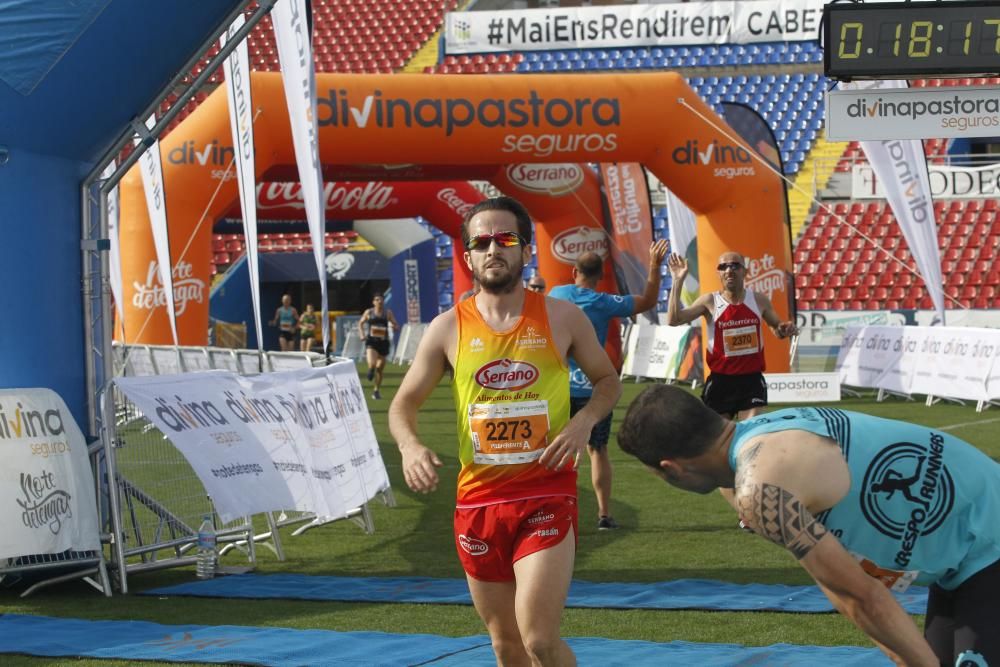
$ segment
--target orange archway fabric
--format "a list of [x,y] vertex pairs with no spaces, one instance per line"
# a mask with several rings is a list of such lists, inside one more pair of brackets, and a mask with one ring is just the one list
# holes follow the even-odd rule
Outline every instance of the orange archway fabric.
[[[736,250],[748,258],[752,287],[770,293],[780,318],[790,318],[791,249],[785,228],[781,179],[755,161],[731,131],[676,72],[651,73],[536,75],[317,75],[319,143],[325,178],[391,178],[390,173],[425,179],[491,179],[508,193],[523,199],[540,222],[538,265],[551,284],[562,281],[569,267],[559,254],[595,241],[587,232],[572,233],[573,227],[588,227],[588,202],[567,220],[565,204],[552,208],[563,197],[530,197],[523,174],[515,174],[507,165],[636,162],[644,164],[698,215],[699,266],[714,266],[721,251]],[[172,257],[186,256],[174,266],[175,279],[189,295],[178,308],[178,331],[184,344],[205,344],[208,320],[207,290],[199,301],[194,287],[209,280],[211,223],[236,200],[235,179],[220,183],[232,152],[225,95],[215,92],[185,122],[184,133],[175,131],[161,141]],[[150,266],[155,260],[139,172],[134,168],[121,182],[122,233],[131,248],[122,259],[126,323],[144,322],[152,304],[152,318],[142,337],[129,342],[168,343],[167,313],[157,305]],[[280,73],[253,73],[253,104],[262,110],[255,124],[257,181],[272,180],[295,163]],[[770,340],[766,348],[768,370],[788,369],[788,342]],[[715,271],[701,271],[703,290],[721,286]],[[565,196],[590,201],[586,181]]]

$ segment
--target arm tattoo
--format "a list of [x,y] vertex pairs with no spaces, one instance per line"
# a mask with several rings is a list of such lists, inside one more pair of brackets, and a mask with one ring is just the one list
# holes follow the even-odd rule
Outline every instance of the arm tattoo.
[[762,442],[758,441],[748,445],[746,448],[741,451],[738,457],[737,469],[735,477],[735,487],[738,488],[742,485],[746,474],[753,469],[753,464],[762,447]]
[[767,484],[753,484],[741,493],[739,504],[741,517],[759,533],[768,539],[786,548],[799,560],[805,557],[827,532],[825,528],[794,495],[778,486]]

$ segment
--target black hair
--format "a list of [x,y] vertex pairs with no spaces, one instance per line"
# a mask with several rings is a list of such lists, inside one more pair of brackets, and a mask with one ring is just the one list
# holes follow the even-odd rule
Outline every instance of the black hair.
[[468,226],[471,219],[480,212],[489,211],[505,211],[514,215],[517,222],[518,233],[524,240],[526,245],[530,245],[532,238],[532,220],[526,208],[516,199],[506,196],[499,196],[486,199],[474,205],[464,216],[461,228],[463,247],[467,247],[470,237]]
[[623,451],[634,456],[648,466],[659,468],[662,459],[693,458],[705,453],[722,433],[725,426],[725,420],[691,393],[677,387],[661,384],[651,386],[639,394],[629,406],[617,436],[619,445]]

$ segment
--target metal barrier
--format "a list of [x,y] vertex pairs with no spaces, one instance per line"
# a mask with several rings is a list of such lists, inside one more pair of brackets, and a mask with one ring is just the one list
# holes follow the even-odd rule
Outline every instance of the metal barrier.
[[[194,549],[202,516],[210,514],[214,517],[221,557],[235,550],[243,554],[251,567],[256,563],[256,548],[261,543],[283,561],[284,551],[277,528],[299,524],[293,536],[335,520],[305,512],[265,513],[261,532],[256,532],[251,516],[222,525],[202,484],[180,451],[114,386],[104,401],[103,468],[111,472],[104,479],[114,478],[113,488],[105,482],[102,497],[106,502],[118,587],[127,593],[127,576],[131,573],[193,564],[196,560]],[[224,369],[250,376],[255,373],[326,365],[328,361],[322,354],[311,352],[265,352],[219,348],[130,345],[116,347],[114,354],[116,375],[142,375]],[[353,510],[347,515],[368,534],[375,530],[367,505]],[[390,488],[378,495],[387,506],[396,505]],[[221,569],[233,572],[232,565]]]

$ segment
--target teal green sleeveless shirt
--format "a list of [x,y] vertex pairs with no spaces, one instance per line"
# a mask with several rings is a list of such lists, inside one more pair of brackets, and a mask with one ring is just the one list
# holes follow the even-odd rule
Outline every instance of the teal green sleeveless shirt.
[[824,408],[793,408],[772,412],[738,423],[730,446],[729,463],[735,472],[738,451],[755,436],[778,431],[801,430],[827,437],[837,442],[850,469],[851,487],[844,499],[815,516],[871,573],[895,590],[904,590],[910,583],[937,584],[951,591],[972,575],[1000,559],[1000,465],[970,444],[933,428],[853,412]]

